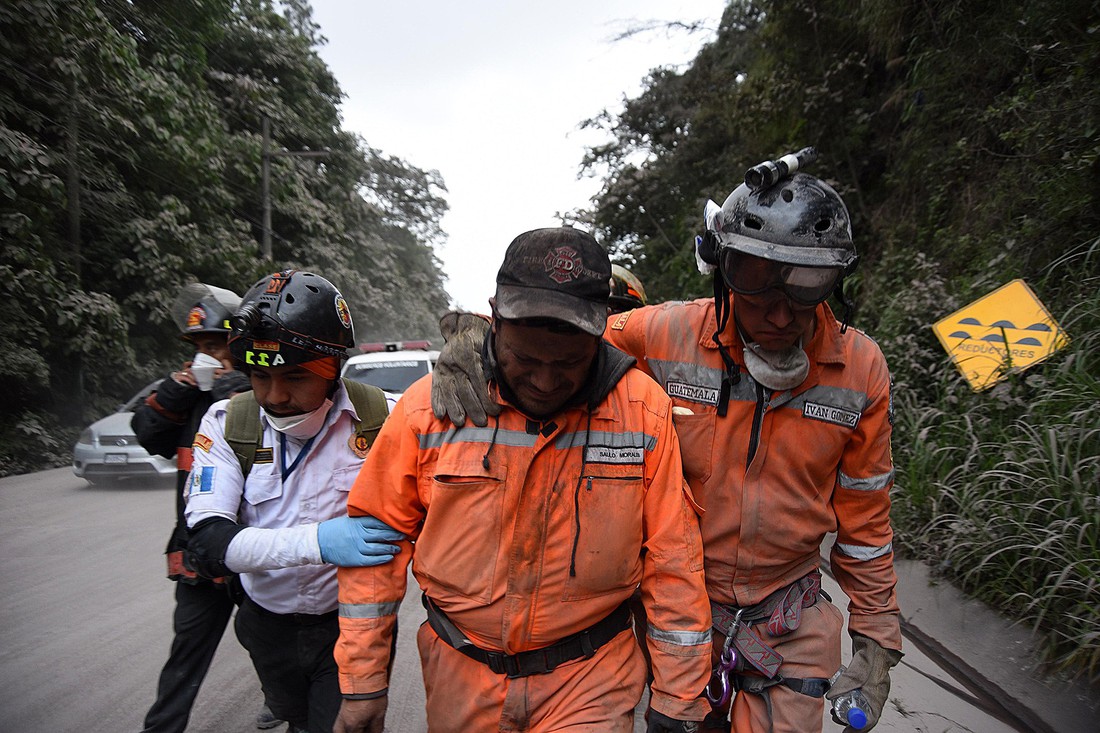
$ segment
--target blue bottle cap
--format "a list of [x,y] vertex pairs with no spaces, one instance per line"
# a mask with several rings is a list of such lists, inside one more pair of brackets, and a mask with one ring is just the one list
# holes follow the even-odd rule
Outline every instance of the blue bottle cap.
[[867,717],[864,711],[857,707],[851,707],[847,714],[848,724],[855,729],[863,729],[867,723]]

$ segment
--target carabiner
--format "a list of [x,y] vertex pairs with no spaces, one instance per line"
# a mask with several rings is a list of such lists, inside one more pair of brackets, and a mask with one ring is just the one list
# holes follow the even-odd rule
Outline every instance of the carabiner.
[[[725,709],[728,705],[732,696],[732,687],[729,678],[728,672],[718,667],[714,672],[711,679],[707,684],[705,688],[705,696],[712,706],[718,709]],[[712,691],[712,685],[717,680],[720,686],[720,692],[716,693]]]
[[[719,709],[727,708],[732,697],[733,689],[730,679],[730,674],[734,671],[737,661],[736,649],[733,642],[737,632],[741,616],[745,609],[741,608],[737,612],[729,629],[717,664],[711,678],[704,690],[705,696],[712,705]],[[716,679],[720,688],[720,692],[716,693],[712,690],[712,686]]]

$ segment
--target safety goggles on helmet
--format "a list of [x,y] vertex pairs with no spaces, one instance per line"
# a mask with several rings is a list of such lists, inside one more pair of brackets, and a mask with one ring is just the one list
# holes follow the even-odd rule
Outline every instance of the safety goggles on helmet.
[[774,289],[782,292],[793,303],[804,306],[814,306],[826,300],[833,291],[843,271],[840,267],[807,267],[769,260],[742,252],[730,247],[722,247],[719,252],[718,265],[724,280],[733,292],[744,295],[759,295]]

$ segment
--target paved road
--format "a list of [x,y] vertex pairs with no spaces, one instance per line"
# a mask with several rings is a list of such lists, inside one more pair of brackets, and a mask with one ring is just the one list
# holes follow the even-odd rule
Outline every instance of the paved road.
[[[156,679],[170,643],[173,584],[163,578],[163,548],[173,520],[172,484],[121,483],[115,486],[91,486],[64,468],[0,480],[0,689],[0,729],[17,733],[124,733],[140,730],[142,718],[154,695]],[[985,713],[963,688],[921,652],[911,647],[896,676],[891,705],[877,730],[911,733],[968,731],[998,733],[1020,730]],[[253,718],[262,698],[248,659],[229,629],[201,692],[189,730],[194,732],[243,733],[254,731]],[[421,733],[424,729],[422,706],[423,695],[411,632],[400,639],[387,730],[393,733]],[[414,630],[424,616],[415,598],[402,607],[401,629]],[[834,583],[827,586],[840,607],[845,603]],[[825,731],[841,730],[829,722]]]
[[[0,480],[0,668],[0,730],[16,733],[123,733],[140,730],[144,714],[154,698],[156,681],[170,644],[174,584],[164,578],[162,552],[173,522],[173,483],[122,482],[114,486],[92,486],[65,468]],[[261,703],[261,693],[249,660],[229,628],[198,698],[189,731],[215,733],[256,731],[252,720]],[[391,731],[421,730],[423,692],[418,667],[407,644],[402,644],[390,715]],[[403,619],[404,628],[416,628],[417,619]],[[417,604],[405,604],[406,615],[420,610]]]

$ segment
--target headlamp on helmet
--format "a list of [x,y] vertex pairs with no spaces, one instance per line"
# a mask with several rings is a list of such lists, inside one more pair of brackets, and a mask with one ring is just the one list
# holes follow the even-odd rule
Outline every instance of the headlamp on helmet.
[[285,270],[260,279],[245,295],[240,308],[233,318],[229,344],[232,355],[246,367],[257,366],[269,367],[300,364],[326,357],[346,358],[348,348],[354,346],[353,326],[350,311],[341,294],[327,279],[313,273]]

